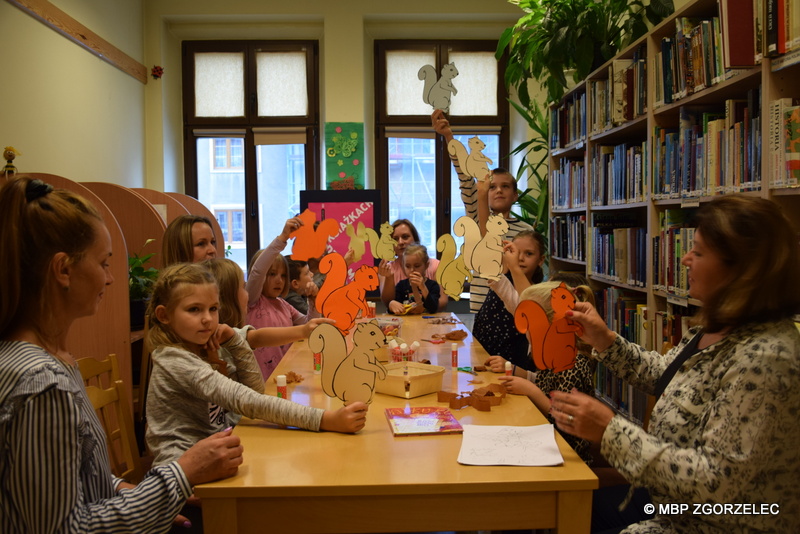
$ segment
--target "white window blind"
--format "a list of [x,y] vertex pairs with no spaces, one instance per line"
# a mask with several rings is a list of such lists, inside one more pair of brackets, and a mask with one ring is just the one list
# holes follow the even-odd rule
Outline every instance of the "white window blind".
[[459,73],[452,81],[458,92],[451,100],[450,115],[455,116],[496,116],[498,112],[497,101],[498,65],[493,53],[489,52],[457,52],[451,51],[448,55],[450,63],[454,63]]
[[422,98],[423,90],[423,81],[418,80],[418,71],[424,65],[435,65],[436,58],[433,51],[386,51],[386,106],[388,115],[429,115],[434,111],[432,107],[424,102]]
[[244,117],[244,57],[243,53],[195,53],[195,116],[200,117]]
[[296,52],[260,52],[256,53],[257,75],[258,115],[263,117],[272,116],[306,116],[308,112],[308,101],[306,59],[306,53],[302,51]]

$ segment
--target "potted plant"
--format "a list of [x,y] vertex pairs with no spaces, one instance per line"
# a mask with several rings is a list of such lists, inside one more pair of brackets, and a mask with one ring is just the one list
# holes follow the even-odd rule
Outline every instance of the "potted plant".
[[[146,265],[155,253],[150,253],[143,256],[139,253],[135,253],[128,258],[130,313],[130,326],[132,330],[141,330],[144,326],[145,312],[152,288],[158,276],[158,270],[151,266],[146,268]],[[142,248],[155,240],[153,239],[148,239]]]
[[522,105],[528,108],[527,80],[534,79],[547,89],[547,103],[559,101],[567,86],[566,72],[572,72],[573,81],[580,81],[627,45],[646,33],[649,23],[655,25],[674,11],[673,0],[649,0],[648,4],[641,0],[508,0],[520,7],[525,13],[514,26],[506,29],[499,40],[496,54],[498,58],[507,50],[508,60],[505,78],[506,85],[517,89]]

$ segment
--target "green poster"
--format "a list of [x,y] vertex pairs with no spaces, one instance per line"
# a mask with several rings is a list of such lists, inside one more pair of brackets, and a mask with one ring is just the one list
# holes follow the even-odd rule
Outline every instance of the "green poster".
[[357,189],[361,190],[365,188],[364,177],[364,164],[363,123],[340,123],[326,123],[325,132],[325,150],[326,187],[330,190]]

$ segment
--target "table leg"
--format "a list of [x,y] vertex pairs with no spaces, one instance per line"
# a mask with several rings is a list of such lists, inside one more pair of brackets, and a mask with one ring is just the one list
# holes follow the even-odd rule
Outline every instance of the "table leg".
[[560,534],[570,534],[589,533],[591,525],[592,491],[561,491],[558,493],[556,533]]

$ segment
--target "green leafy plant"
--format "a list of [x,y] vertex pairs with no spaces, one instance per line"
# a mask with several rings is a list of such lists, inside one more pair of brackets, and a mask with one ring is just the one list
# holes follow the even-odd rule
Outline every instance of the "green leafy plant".
[[[131,300],[144,300],[148,298],[159,273],[157,268],[144,266],[154,255],[154,253],[147,254],[142,257],[141,252],[135,253],[128,258],[129,286],[129,295]],[[154,241],[154,239],[148,239],[145,243],[143,247]]]
[[508,0],[526,12],[514,26],[506,29],[500,37],[496,53],[498,60],[506,51],[509,57],[504,80],[507,86],[516,88],[522,105],[527,108],[530,100],[527,84],[528,79],[535,79],[547,90],[547,103],[559,101],[568,85],[567,73],[571,71],[574,82],[581,81],[594,69],[613,57],[616,53],[647,32],[649,23],[655,25],[674,11],[673,0],[650,0],[646,3],[642,0]]

